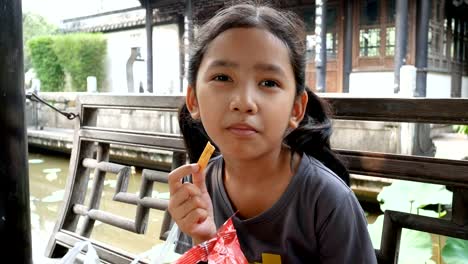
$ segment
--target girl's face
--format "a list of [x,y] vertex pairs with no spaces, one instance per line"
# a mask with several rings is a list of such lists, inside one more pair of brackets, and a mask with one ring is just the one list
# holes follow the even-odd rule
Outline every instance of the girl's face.
[[287,127],[295,128],[302,119],[307,101],[306,93],[296,98],[295,93],[295,80],[292,66],[289,57],[288,49],[284,43],[268,31],[257,28],[234,28],[226,31],[217,36],[209,45],[200,65],[196,81],[196,93],[193,87],[188,87],[187,104],[193,118],[200,118],[207,133],[219,148],[223,155],[243,159],[253,159],[280,149]]

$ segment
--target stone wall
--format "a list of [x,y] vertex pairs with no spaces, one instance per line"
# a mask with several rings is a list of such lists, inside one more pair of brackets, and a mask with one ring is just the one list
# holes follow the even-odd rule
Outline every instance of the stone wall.
[[[164,112],[137,110],[115,109],[102,109],[99,113],[99,117],[97,121],[97,126],[105,128],[126,129],[131,129],[145,132],[160,132],[165,133],[178,134],[179,130],[177,120],[177,113],[173,112]],[[47,106],[41,103],[32,102],[27,99],[26,106],[26,120],[28,128],[34,128],[38,130],[74,129],[74,122]],[[75,100],[81,93],[45,93],[39,93],[39,97],[46,101],[61,111],[77,113]]]

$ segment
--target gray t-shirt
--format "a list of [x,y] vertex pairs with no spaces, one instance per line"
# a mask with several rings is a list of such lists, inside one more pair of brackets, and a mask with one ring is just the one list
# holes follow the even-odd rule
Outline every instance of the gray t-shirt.
[[[234,215],[233,220],[242,250],[249,262],[267,263],[358,263],[362,264],[377,263],[375,253],[368,234],[366,218],[353,192],[341,179],[316,159],[304,154],[302,158],[296,174],[292,178],[285,191],[276,203],[269,209],[257,216],[249,219],[240,219]],[[216,226],[220,227],[225,221],[235,213],[223,183],[224,162],[221,156],[211,160],[207,170],[207,187],[212,199]],[[268,191],[264,190],[264,195],[268,195]]]

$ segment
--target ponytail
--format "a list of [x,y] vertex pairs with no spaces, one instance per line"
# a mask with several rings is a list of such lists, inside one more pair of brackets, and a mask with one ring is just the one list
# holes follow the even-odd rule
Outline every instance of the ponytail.
[[330,144],[330,139],[332,132],[332,124],[329,116],[331,112],[330,107],[327,103],[322,100],[308,88],[306,86],[306,90],[308,97],[308,102],[306,108],[306,113],[303,119],[300,123],[298,127],[286,136],[285,142],[293,151],[306,154],[312,156],[321,162],[341,178],[345,183],[349,185],[350,181],[349,173],[343,163],[331,149]]

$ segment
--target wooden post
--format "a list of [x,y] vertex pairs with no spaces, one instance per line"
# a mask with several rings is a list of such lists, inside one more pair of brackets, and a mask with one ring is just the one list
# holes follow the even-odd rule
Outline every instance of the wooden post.
[[153,93],[153,14],[153,10],[150,4],[150,0],[147,0],[145,8],[146,8],[146,21],[145,25],[147,38],[147,90],[149,93]]
[[[468,43],[465,43],[464,38],[464,36],[466,28],[465,18],[461,17],[460,20],[460,25],[459,38],[459,42],[458,57],[461,64],[463,64],[464,60],[463,55],[465,48]],[[463,68],[462,69],[463,71]]]
[[352,69],[352,53],[353,19],[353,1],[345,1],[345,25],[344,48],[343,81],[343,93],[349,93],[350,83],[350,76]]
[[455,16],[454,19],[454,24],[453,33],[454,31],[453,37],[453,41],[454,45],[453,49],[454,51],[453,58],[453,62],[457,63],[459,60],[458,53],[460,45],[459,40],[460,40],[459,36],[460,37],[459,33],[460,31],[460,20],[459,18]]
[[186,55],[185,38],[186,32],[185,25],[185,16],[179,14],[177,23],[178,29],[179,41],[182,43],[179,43],[179,73],[180,71],[179,78],[179,93],[183,93],[184,86],[185,66],[185,53]]
[[398,93],[400,89],[400,67],[406,63],[405,59],[407,51],[408,39],[407,34],[408,36],[408,0],[396,0],[396,39],[394,59],[394,93]]
[[189,58],[190,48],[194,40],[193,19],[193,4],[192,0],[186,0],[185,12],[184,21],[184,28],[185,26],[184,36],[183,41],[184,39],[184,71],[183,86],[182,93],[188,84],[188,74]]
[[[463,37],[461,33],[462,27],[461,18],[454,14],[454,25],[452,37],[453,44],[453,52],[451,73],[451,97],[461,97],[462,89],[462,75],[463,75],[462,55],[461,51],[463,43]],[[453,9],[450,10],[453,12]]]
[[316,48],[315,60],[316,74],[316,88],[317,92],[326,92],[326,67],[327,63],[326,52],[326,13],[327,9],[326,0],[316,0],[316,16],[315,20]]
[[426,97],[427,73],[428,51],[428,38],[429,22],[431,11],[431,1],[419,0],[417,6],[418,6],[418,10],[416,36],[416,66],[418,70],[416,80],[416,97]]
[[27,141],[25,123],[25,103],[22,32],[22,12],[21,1],[0,0],[0,103],[1,107],[0,114],[0,230],[0,240],[2,240],[1,256],[4,261],[10,259],[15,263],[32,263],[29,184],[28,175]]

